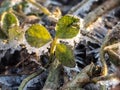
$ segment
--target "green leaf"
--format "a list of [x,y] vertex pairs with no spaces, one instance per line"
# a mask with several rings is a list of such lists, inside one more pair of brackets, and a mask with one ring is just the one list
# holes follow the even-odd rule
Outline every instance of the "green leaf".
[[72,67],[76,66],[75,65],[74,55],[72,49],[68,46],[67,46],[64,44],[58,44],[56,45],[56,49],[55,53],[56,57],[64,66]]
[[13,27],[8,30],[9,32],[9,40],[12,41],[10,40],[15,40],[15,39],[19,41],[23,40],[23,35],[24,33],[22,29],[18,26],[15,26]]
[[3,32],[8,33],[8,29],[9,29],[13,26],[19,26],[19,22],[17,18],[13,13],[9,12],[5,12],[2,14],[1,23],[1,28],[5,31]]
[[35,24],[33,25],[26,31],[25,36],[27,41],[31,46],[39,48],[40,47],[44,45],[50,41],[51,39],[51,37],[47,29],[43,26],[39,24]]
[[75,37],[78,33],[80,28],[80,19],[74,16],[70,15],[66,15],[62,17],[58,22],[55,29],[56,29],[56,37],[63,39],[71,38]]

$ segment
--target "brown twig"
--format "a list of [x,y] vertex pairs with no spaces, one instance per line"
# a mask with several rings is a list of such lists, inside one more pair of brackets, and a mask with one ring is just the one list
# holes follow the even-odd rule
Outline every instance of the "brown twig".
[[44,14],[49,15],[51,14],[49,10],[45,7],[40,4],[39,5],[36,1],[35,3],[35,0],[25,0],[28,2],[39,8]]
[[44,90],[57,90],[57,89],[59,86],[59,81],[60,73],[61,65],[59,61],[60,60],[55,59],[53,63],[51,65],[50,70],[49,68],[50,71],[44,86],[43,89]]
[[65,83],[62,89],[63,90],[71,90],[82,87],[84,85],[89,82],[90,82],[90,78],[92,71],[94,67],[94,64],[93,63],[87,66],[76,76],[74,77],[76,78],[72,78],[74,79],[66,84]]
[[102,76],[93,78],[91,81],[95,82],[95,83],[102,80],[111,80],[109,79],[117,78],[118,80],[118,77],[116,73],[112,73],[114,74],[110,74],[106,76]]
[[87,28],[88,26],[96,20],[97,20],[97,18],[101,16],[112,9],[120,5],[120,0],[108,0],[105,2],[93,11],[91,12],[84,18],[83,27]]
[[83,5],[90,0],[83,0],[79,3],[67,13],[72,14],[75,12]]

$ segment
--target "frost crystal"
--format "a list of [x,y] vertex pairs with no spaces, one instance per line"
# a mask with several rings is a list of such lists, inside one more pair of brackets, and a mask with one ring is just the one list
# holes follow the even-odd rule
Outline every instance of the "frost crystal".
[[5,41],[0,40],[0,50],[1,54],[0,55],[0,59],[4,56],[7,50],[11,49],[11,52],[9,53],[13,54],[15,52],[13,51],[20,50],[21,50],[21,47],[19,46],[19,42],[15,40],[12,41],[8,43],[3,42]]

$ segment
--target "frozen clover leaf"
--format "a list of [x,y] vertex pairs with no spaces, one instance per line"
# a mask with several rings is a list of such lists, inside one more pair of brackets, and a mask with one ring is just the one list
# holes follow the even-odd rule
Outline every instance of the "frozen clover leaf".
[[22,29],[18,26],[14,26],[8,30],[9,32],[9,40],[11,41],[12,40],[16,40],[21,41],[23,39],[23,35],[24,33]]
[[50,34],[47,29],[43,26],[39,24],[35,24],[33,25],[25,32],[25,36],[27,41],[31,46],[39,48],[47,43],[52,39]]
[[70,15],[66,15],[61,18],[59,20],[57,24],[55,30],[56,28],[56,37],[60,38],[61,39],[66,39],[75,37],[78,33],[80,28],[80,19],[77,17]]
[[56,57],[62,64],[62,65],[70,67],[74,67],[75,65],[74,55],[72,49],[68,46],[64,44],[57,44],[56,47],[56,49],[55,53]]
[[17,18],[13,13],[9,12],[5,12],[2,14],[1,23],[1,27],[3,31],[7,34],[8,33],[8,29],[9,29],[13,26],[19,26],[19,22]]

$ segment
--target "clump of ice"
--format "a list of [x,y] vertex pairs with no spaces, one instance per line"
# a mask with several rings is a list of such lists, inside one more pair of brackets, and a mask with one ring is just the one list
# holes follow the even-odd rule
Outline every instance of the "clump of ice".
[[73,13],[73,15],[77,15],[82,14],[80,15],[86,16],[87,15],[86,11],[87,13],[89,11],[91,6],[92,6],[93,2],[97,1],[99,0],[88,0],[87,3],[86,3],[83,5]]
[[36,7],[30,3],[27,3],[27,7],[24,8],[24,13],[27,14],[37,11],[41,12],[40,11],[39,8]]
[[76,72],[80,72],[80,70],[78,66],[77,67],[77,63],[76,66],[72,68],[64,66],[64,70],[67,74],[67,75],[71,77],[68,79],[72,80],[73,76],[71,72],[72,71]]
[[106,86],[106,90],[111,90],[109,89],[113,88],[120,83],[119,79],[110,79],[112,80],[100,81],[96,84],[101,85],[105,85]]
[[11,0],[10,3],[11,1],[11,6],[13,6],[20,3],[21,2],[23,1],[21,0]]
[[0,55],[0,59],[4,56],[7,50],[11,49],[11,52],[9,53],[13,54],[15,52],[13,51],[20,50],[21,50],[21,47],[19,45],[19,41],[14,40],[8,43],[6,43],[2,40],[0,40],[0,51],[1,51]]

